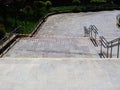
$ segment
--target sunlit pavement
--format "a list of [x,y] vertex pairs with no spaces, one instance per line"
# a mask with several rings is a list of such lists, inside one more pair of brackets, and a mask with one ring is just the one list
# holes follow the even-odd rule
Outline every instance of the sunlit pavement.
[[67,58],[59,59],[61,58],[56,59],[50,58],[46,59],[34,58],[5,58],[0,60],[0,90],[119,90],[120,88],[120,62],[119,60],[111,59],[89,59],[81,59],[75,58],[71,59]]
[[0,60],[0,90],[120,90],[120,60],[112,58],[114,59],[99,58],[99,51],[100,47],[95,47],[88,37],[84,37],[84,32],[83,28],[84,26],[88,26],[92,24],[96,26],[99,30],[99,35],[103,36],[109,40],[111,40],[117,37],[119,37],[120,33],[120,31],[116,26],[116,15],[120,13],[120,11],[104,11],[100,12],[78,13],[72,14],[74,13],[68,14],[62,14],[56,15],[49,17],[36,36],[31,38],[24,38],[22,39],[11,48]]
[[38,33],[35,37],[31,38],[24,38],[20,40],[17,44],[10,49],[8,53],[3,56],[6,57],[47,57],[51,58],[52,57],[57,58],[62,57],[62,58],[66,57],[70,57],[89,58],[94,58],[99,57],[100,50],[100,47],[95,47],[89,39],[90,38],[84,37],[84,31],[83,27],[85,26],[89,27],[91,24],[96,26],[98,28],[99,36],[104,36],[108,41],[116,38],[119,37],[120,33],[120,31],[118,27],[117,29],[116,22],[116,15],[120,13],[120,11],[100,11],[102,12],[97,12],[79,13],[71,13],[54,15],[49,17],[46,21],[43,26],[38,29],[40,29]]

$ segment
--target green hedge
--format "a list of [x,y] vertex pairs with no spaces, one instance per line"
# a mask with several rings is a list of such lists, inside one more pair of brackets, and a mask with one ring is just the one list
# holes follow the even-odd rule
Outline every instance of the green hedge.
[[1,23],[0,26],[0,39],[3,38],[6,32],[5,33],[5,28]]
[[83,6],[85,5],[75,6],[68,6],[64,7],[66,6],[62,7],[54,7],[50,9],[50,12],[76,12],[74,13],[79,12],[84,12],[95,11],[99,11],[112,10],[120,10],[120,7],[116,5],[108,5],[110,4],[106,5],[108,4],[105,4],[101,5],[89,5]]

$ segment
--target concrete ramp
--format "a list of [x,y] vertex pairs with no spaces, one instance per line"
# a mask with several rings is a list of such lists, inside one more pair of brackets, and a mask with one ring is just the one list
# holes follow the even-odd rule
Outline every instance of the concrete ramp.
[[95,59],[91,58],[87,59],[79,58],[81,59],[75,58],[58,58],[60,59],[54,58],[29,58],[4,58],[0,59],[0,90],[120,90],[120,60],[116,59]]

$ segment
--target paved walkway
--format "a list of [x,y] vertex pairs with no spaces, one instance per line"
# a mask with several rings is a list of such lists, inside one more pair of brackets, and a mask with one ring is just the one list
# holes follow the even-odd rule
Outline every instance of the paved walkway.
[[68,37],[60,38],[61,37],[57,38],[52,37],[46,38],[46,37],[44,38],[30,38],[32,39],[28,38],[26,40],[26,38],[21,40],[12,48],[11,48],[10,52],[9,52],[4,56],[7,57],[52,57],[57,58],[72,57],[76,57],[87,58],[91,57],[95,58],[99,57],[99,56],[94,47],[94,46],[89,39],[90,38],[80,37],[76,37],[72,38]]
[[[54,15],[49,17],[43,26],[38,29],[40,29],[37,35],[34,37],[30,39],[31,38],[26,38],[19,41],[4,57],[52,57],[56,58],[61,57],[71,57],[90,58],[99,57],[99,52],[100,47],[97,48],[92,45],[89,39],[84,37],[84,28],[82,27],[87,26],[88,28],[91,24],[95,25],[98,29],[100,31],[98,31],[100,36],[103,36],[109,40],[111,40],[120,36],[120,32],[119,28],[116,27],[116,15],[120,13],[120,11],[100,11],[102,12],[97,12],[79,13],[71,13]],[[116,48],[115,47],[114,54],[113,52],[115,58],[116,56]],[[104,51],[106,52],[106,48]]]
[[50,59],[31,58],[11,58],[7,59],[0,59],[0,90],[120,90],[120,60],[110,59],[103,60],[101,59],[83,59],[64,59],[66,58],[62,59],[54,59],[48,58]]

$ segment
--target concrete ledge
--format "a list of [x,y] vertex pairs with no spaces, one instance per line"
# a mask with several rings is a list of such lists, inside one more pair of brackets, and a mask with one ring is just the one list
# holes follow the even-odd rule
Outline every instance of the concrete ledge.
[[9,38],[6,42],[3,43],[3,45],[1,45],[0,50],[0,56],[1,58],[4,54],[5,53],[9,50],[12,45],[14,45],[14,43],[18,42],[16,40],[19,36],[20,35],[14,34],[13,36]]

